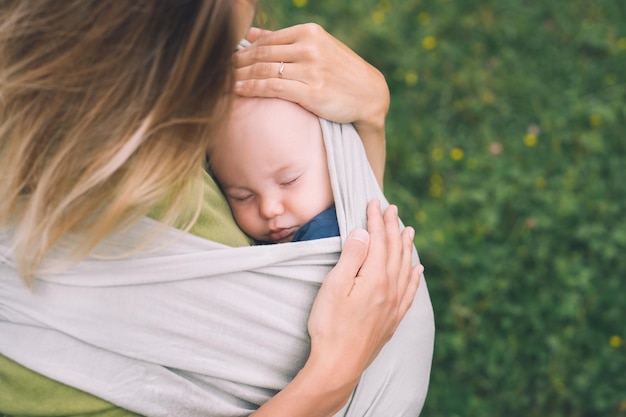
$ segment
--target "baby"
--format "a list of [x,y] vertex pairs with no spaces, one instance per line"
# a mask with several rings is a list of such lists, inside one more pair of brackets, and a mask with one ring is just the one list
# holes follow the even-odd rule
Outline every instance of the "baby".
[[248,235],[259,243],[279,243],[315,239],[339,235],[334,203],[321,127],[318,118],[295,103],[278,99],[266,98],[238,98],[234,102],[234,109],[224,135],[218,138],[210,152],[210,168],[226,197],[238,225]]

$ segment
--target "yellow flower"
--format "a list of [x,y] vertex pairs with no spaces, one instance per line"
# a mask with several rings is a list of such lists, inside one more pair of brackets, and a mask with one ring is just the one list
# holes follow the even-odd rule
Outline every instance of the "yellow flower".
[[462,149],[458,148],[452,148],[450,152],[450,156],[452,160],[458,161],[464,158],[464,153]]
[[409,71],[405,76],[405,84],[408,86],[415,86],[417,83],[419,78],[417,72],[413,71]]
[[626,37],[623,37],[619,39],[618,43],[618,47],[622,50],[626,50]]
[[415,214],[415,218],[418,223],[424,223],[427,221],[428,217],[426,212],[422,210],[420,210]]
[[602,124],[602,120],[600,116],[596,114],[594,114],[589,117],[589,121],[592,127],[598,127]]
[[385,12],[388,12],[391,8],[391,2],[388,0],[381,0],[379,3],[379,9]]
[[440,197],[442,193],[442,189],[440,185],[438,184],[432,184],[429,190],[430,195],[434,197]]
[[422,46],[427,50],[432,50],[436,47],[437,43],[437,41],[435,37],[431,36],[426,36],[422,41]]
[[293,3],[295,6],[300,8],[305,6],[307,4],[308,0],[293,0]]
[[496,100],[496,96],[490,91],[484,91],[481,95],[481,101],[486,105],[493,105]]
[[529,133],[525,135],[524,139],[524,143],[529,147],[534,147],[537,143],[537,137],[535,134]]
[[385,19],[385,13],[381,10],[376,10],[376,11],[372,13],[372,19],[374,23],[379,25],[383,23]]
[[440,148],[437,147],[433,149],[431,155],[433,160],[438,161],[442,159],[443,157],[443,150]]
[[610,337],[609,342],[610,346],[614,348],[618,348],[622,346],[622,339],[620,336],[614,335]]
[[420,12],[418,16],[418,23],[423,26],[425,26],[429,24],[431,20],[431,16],[428,13],[424,12]]
[[547,183],[546,179],[542,177],[537,177],[535,180],[535,187],[539,189],[542,189],[546,187]]

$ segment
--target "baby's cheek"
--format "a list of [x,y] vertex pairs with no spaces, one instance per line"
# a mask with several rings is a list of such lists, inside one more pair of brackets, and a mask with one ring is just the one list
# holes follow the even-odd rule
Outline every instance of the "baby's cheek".
[[302,211],[306,213],[305,218],[301,220],[307,221],[311,219],[332,205],[332,200],[329,201],[326,195],[323,194],[318,191],[317,193],[309,193],[305,198],[301,200],[302,207]]
[[250,217],[249,210],[245,209],[234,207],[232,209],[234,219],[239,226],[244,232],[249,233],[250,231]]

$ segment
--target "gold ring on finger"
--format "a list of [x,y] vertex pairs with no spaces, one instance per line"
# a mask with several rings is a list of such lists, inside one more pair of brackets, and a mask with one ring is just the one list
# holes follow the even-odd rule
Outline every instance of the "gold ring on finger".
[[282,79],[284,75],[285,63],[281,61],[280,64],[278,72],[278,76],[281,80]]

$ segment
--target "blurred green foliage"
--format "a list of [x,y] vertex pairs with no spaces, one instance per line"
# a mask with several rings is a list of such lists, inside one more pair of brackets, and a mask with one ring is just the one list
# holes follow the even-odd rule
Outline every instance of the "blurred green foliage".
[[626,138],[626,2],[619,0],[405,0],[401,1],[278,0],[262,6],[273,19],[267,25],[277,27],[311,21],[319,23],[384,73],[393,97],[387,122],[388,160],[385,189],[391,201],[399,205],[402,218],[417,229],[416,243],[426,272],[436,317],[437,332],[431,385],[423,416],[626,416],[626,256]]

